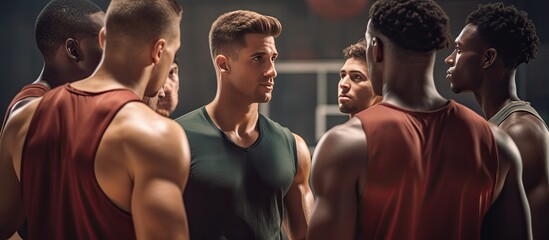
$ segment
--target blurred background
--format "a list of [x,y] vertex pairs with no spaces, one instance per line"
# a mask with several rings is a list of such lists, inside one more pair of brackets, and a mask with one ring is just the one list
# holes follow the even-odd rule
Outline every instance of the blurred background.
[[[222,13],[239,9],[246,9],[277,17],[283,25],[283,32],[276,42],[280,56],[277,65],[278,75],[272,101],[268,104],[261,105],[262,112],[303,137],[312,148],[324,131],[347,120],[346,116],[338,113],[337,106],[338,70],[343,64],[342,49],[364,36],[369,8],[374,0],[231,0],[178,0],[184,9],[181,31],[181,47],[178,54],[180,83],[179,105],[172,117],[176,118],[211,101],[216,93],[216,80],[210,57],[208,45],[208,33],[211,23]],[[47,4],[48,0],[18,0],[16,1],[1,1],[0,6],[0,27],[2,34],[0,41],[0,75],[1,79],[0,110],[2,117],[10,101],[23,86],[35,80],[39,74],[43,64],[41,55],[34,41],[34,22],[41,9]],[[518,0],[514,1],[503,1],[529,13],[530,18],[534,21],[542,44],[535,60],[527,65],[523,64],[518,70],[517,81],[519,96],[523,99],[531,102],[545,120],[549,122],[549,98],[547,78],[549,77],[549,32],[547,11],[549,7],[549,1],[541,0]],[[439,0],[438,2],[450,17],[453,37],[457,36],[463,27],[466,16],[480,3],[494,2],[479,0]],[[471,94],[456,95],[451,92],[445,76],[447,68],[443,61],[451,52],[451,48],[437,52],[437,60],[434,73],[438,89],[445,97],[457,100],[482,114],[476,102]],[[106,11],[109,0],[92,0]]]

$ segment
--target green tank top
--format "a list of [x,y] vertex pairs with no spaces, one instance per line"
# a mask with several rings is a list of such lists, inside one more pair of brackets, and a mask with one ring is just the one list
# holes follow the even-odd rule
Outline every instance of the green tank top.
[[544,122],[545,127],[549,130],[549,128],[543,119],[533,107],[531,107],[530,103],[525,101],[511,101],[511,102],[507,104],[494,115],[488,121],[498,126],[513,113],[521,111],[530,113],[540,120],[543,124]]
[[191,239],[281,239],[281,225],[284,213],[284,197],[292,183],[297,170],[297,153],[295,139],[291,132],[286,128],[260,114],[258,120],[259,136],[255,143],[247,148],[242,148],[231,141],[213,122],[203,106],[175,120],[184,128],[188,139],[191,152],[190,176],[184,194],[184,198],[187,214]]

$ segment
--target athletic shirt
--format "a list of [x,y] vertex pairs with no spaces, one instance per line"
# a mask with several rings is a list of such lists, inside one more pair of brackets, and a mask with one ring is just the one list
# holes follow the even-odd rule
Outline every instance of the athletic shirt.
[[426,112],[416,112],[408,111],[386,103],[376,105],[356,115],[360,120],[367,139],[367,153],[366,185],[360,198],[357,233],[360,239],[416,239],[420,240],[433,239],[479,239],[482,221],[492,202],[493,193],[498,176],[498,159],[496,145],[488,122],[469,109],[453,101],[449,101],[446,105],[437,110]]
[[549,131],[549,128],[543,119],[533,107],[531,107],[530,103],[525,101],[511,101],[511,102],[507,104],[494,115],[488,121],[496,125],[497,126],[501,125],[510,115],[516,112],[526,112],[532,114],[542,122]]
[[47,86],[42,84],[36,83],[25,85],[22,89],[12,100],[9,105],[4,116],[2,127],[0,132],[3,132],[4,127],[11,111],[11,110],[15,104],[22,100],[26,98],[33,97],[40,97],[42,96],[51,89]]
[[94,163],[97,150],[106,129],[119,110],[127,103],[133,101],[140,101],[139,97],[129,90],[118,89],[95,93],[84,92],[73,88],[67,84],[47,92],[38,105],[30,124],[23,148],[21,176],[24,209],[27,215],[28,227],[28,239],[135,239],[135,233],[131,215],[114,205],[101,189],[95,176]]
[[184,194],[185,205],[187,212],[191,239],[207,240],[212,239],[281,239],[281,227],[284,211],[284,197],[292,183],[297,170],[297,158],[295,138],[290,131],[260,114],[258,119],[259,137],[249,148],[242,148],[234,143],[215,125],[203,106],[175,120],[184,128],[188,139],[191,152],[190,176]]

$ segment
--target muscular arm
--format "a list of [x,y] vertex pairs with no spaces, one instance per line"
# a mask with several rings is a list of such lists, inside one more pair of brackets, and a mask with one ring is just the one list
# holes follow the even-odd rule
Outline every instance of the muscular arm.
[[[188,178],[190,159],[190,154],[186,137],[181,127],[174,122],[164,118],[147,109],[150,119],[142,118],[147,120],[151,128],[143,127],[135,132],[136,136],[128,135],[126,150],[131,161],[128,170],[133,180],[133,187],[131,195],[131,211],[136,233],[137,239],[188,239],[188,228],[183,199],[183,192]],[[130,131],[137,126],[130,125],[126,130]],[[141,103],[140,107],[147,108]]]
[[494,201],[483,222],[482,231],[482,235],[483,239],[532,239],[530,219],[530,213],[522,181],[522,165],[518,149],[509,136],[500,129],[492,125],[492,129],[498,150],[500,171],[499,178],[494,195]]
[[23,206],[22,191],[19,179],[19,171],[21,160],[22,147],[25,139],[28,127],[35,109],[38,103],[38,100],[33,103],[29,104],[29,106],[18,111],[13,111],[13,114],[7,122],[0,141],[0,239],[8,239],[23,223],[25,218]]
[[305,239],[310,215],[313,207],[314,199],[309,184],[309,180],[311,160],[310,153],[307,145],[303,139],[298,135],[294,134],[296,140],[298,160],[298,166],[297,173],[289,190],[284,199],[286,215],[283,221],[288,234],[289,239]]
[[315,195],[315,205],[311,219],[308,235],[308,239],[338,239],[342,240],[355,238],[357,213],[358,209],[357,192],[361,172],[365,172],[366,153],[366,138],[362,129],[360,121],[356,118],[352,118],[350,121],[327,132],[322,138],[316,148],[313,158],[312,184]]
[[[11,151],[12,147],[10,143],[13,141],[12,133],[11,129],[6,130],[8,131],[4,131],[0,149],[0,239],[7,239],[22,225],[24,218],[24,214],[22,200],[22,191],[14,169]],[[7,124],[8,128],[10,128],[14,125]]]
[[523,178],[525,190],[531,210],[534,239],[549,239],[549,200],[549,133],[543,123],[531,114],[522,112],[517,112],[512,115],[502,123],[501,128],[513,139],[517,146],[521,156],[523,165]]

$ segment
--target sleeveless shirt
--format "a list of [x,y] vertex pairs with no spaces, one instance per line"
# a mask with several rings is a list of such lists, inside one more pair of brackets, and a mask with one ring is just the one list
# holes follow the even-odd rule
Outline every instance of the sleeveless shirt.
[[386,103],[378,104],[356,115],[361,121],[366,136],[368,153],[366,175],[366,185],[360,198],[358,221],[358,239],[468,239],[479,239],[483,219],[492,202],[493,193],[498,176],[498,159],[496,145],[488,122],[469,109],[453,101],[449,101],[446,105],[439,109],[427,112],[411,112]]
[[80,91],[67,84],[47,92],[37,107],[30,124],[23,148],[21,178],[24,207],[27,214],[29,239],[135,239],[135,234],[132,219],[128,213],[115,206],[100,188],[95,175],[94,162],[99,145],[105,131],[116,114],[126,103],[141,100],[138,96],[126,89],[118,89],[95,93]]
[[292,183],[297,170],[297,156],[295,139],[290,131],[260,114],[258,119],[259,137],[249,148],[243,148],[235,144],[215,125],[203,106],[175,120],[184,128],[188,139],[191,151],[191,159],[190,174],[187,186],[184,193],[185,204],[187,211],[191,239],[281,239],[281,225],[284,213],[284,197]]
[[512,101],[506,105],[501,109],[493,116],[487,121],[491,122],[497,126],[501,125],[510,115],[516,112],[522,111],[523,112],[527,112],[533,115],[541,121],[549,131],[549,128],[543,119],[533,107],[531,107],[530,103],[525,101]]
[[9,105],[6,111],[3,122],[0,132],[2,132],[11,111],[14,105],[20,101],[26,98],[31,97],[40,97],[42,96],[51,89],[47,86],[42,84],[35,83],[25,85],[22,89],[12,100]]

